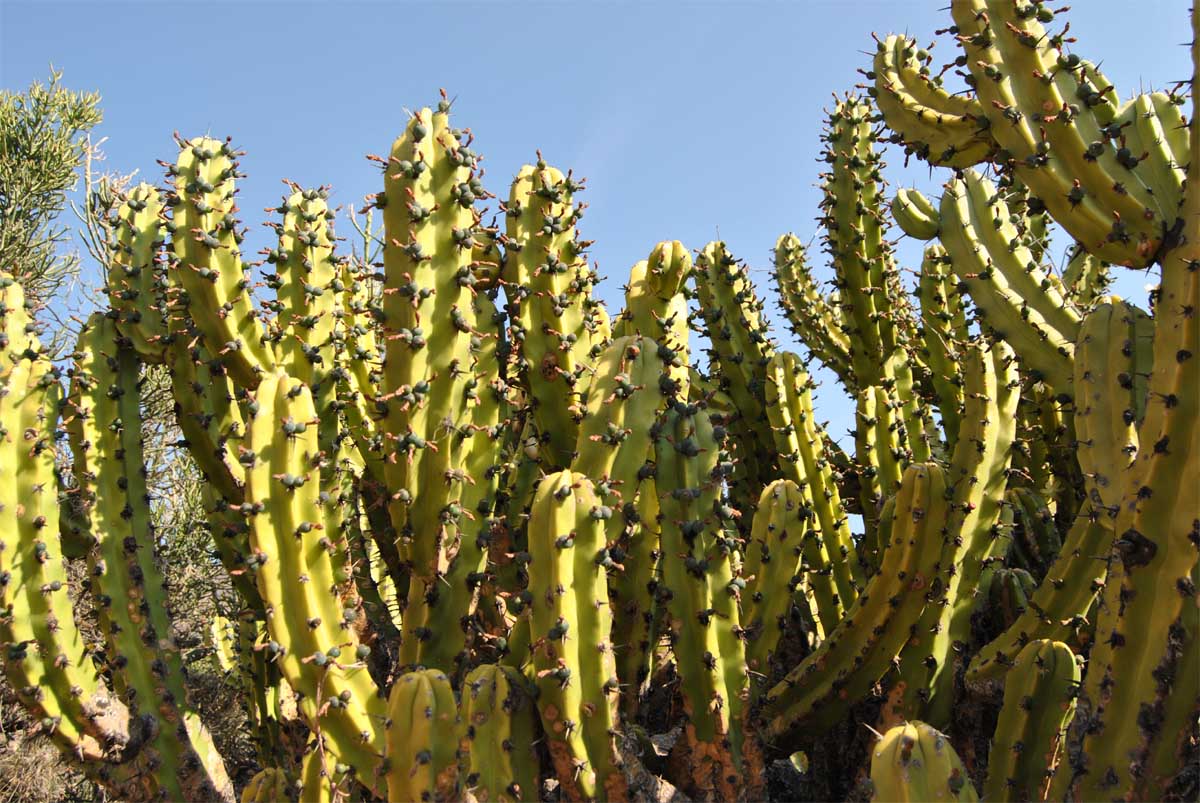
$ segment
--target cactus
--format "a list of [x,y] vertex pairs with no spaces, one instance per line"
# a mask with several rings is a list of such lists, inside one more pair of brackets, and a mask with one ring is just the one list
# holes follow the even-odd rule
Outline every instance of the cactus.
[[460,799],[460,752],[457,704],[448,677],[440,670],[418,670],[401,675],[394,683],[387,704],[387,719],[384,724],[385,738],[384,774],[387,778],[387,799],[401,801],[436,801],[444,803]]
[[163,204],[158,189],[143,182],[129,192],[117,215],[117,242],[112,245],[112,258],[108,266],[107,289],[112,309],[117,317],[117,330],[125,337],[141,359],[148,363],[161,362],[167,344],[161,267],[165,230],[163,223]]
[[174,259],[171,266],[173,281],[180,289],[174,302],[184,306],[204,338],[208,351],[222,359],[239,384],[250,389],[256,385],[259,374],[274,365],[273,355],[266,341],[266,334],[251,301],[249,284],[240,255],[241,232],[236,217],[235,188],[239,154],[228,140],[221,142],[205,136],[185,142],[179,139],[180,153],[176,163],[168,166],[168,174],[174,178],[174,192],[165,202],[173,211],[166,228],[170,232]]
[[988,774],[983,790],[984,799],[998,801],[1045,800],[1044,791],[1061,755],[1062,742],[1075,709],[1075,696],[1080,680],[1080,669],[1073,652],[1063,643],[1037,639],[1024,646],[1007,674],[1003,704],[990,752]]
[[537,717],[534,702],[526,689],[526,680],[511,667],[484,664],[475,669],[464,679],[459,721],[466,737],[462,741],[467,750],[464,785],[465,791],[482,801],[499,801],[511,803],[532,799],[538,789],[538,765],[534,744],[536,740],[535,723]]
[[[834,280],[825,293],[795,235],[776,241],[773,266],[788,323],[856,405],[854,449],[844,451],[819,424],[809,366],[777,345],[750,267],[713,241],[691,258],[682,242],[662,241],[631,269],[621,314],[610,323],[578,230],[582,182],[539,161],[520,170],[502,207],[503,230],[481,222],[488,192],[470,131],[451,127],[449,100],[412,114],[386,160],[359,249],[338,255],[326,189],[288,185],[262,272],[275,297],[256,304],[255,266],[243,264],[234,197],[238,154],[226,139],[183,139],[166,194],[143,184],[119,198],[105,265],[106,302],[82,327],[65,394],[19,285],[0,273],[0,641],[6,678],[38,728],[111,797],[234,799],[222,760],[191,708],[150,520],[157,502],[142,452],[143,382],[169,371],[180,449],[206,479],[193,502],[234,591],[213,645],[236,680],[258,764],[244,799],[529,799],[548,793],[577,800],[648,798],[647,775],[660,773],[689,798],[737,800],[763,797],[764,751],[802,748],[829,777],[806,773],[828,799],[847,797],[865,754],[864,718],[906,723],[883,736],[870,770],[877,799],[974,799],[964,767],[936,727],[948,727],[991,798],[1118,799],[1182,797],[1197,706],[1197,425],[1200,204],[1200,171],[1178,93],[1149,92],[1122,102],[1094,65],[1070,54],[1044,3],[954,0],[950,7],[971,93],[949,94],[926,51],[905,35],[879,39],[868,95],[839,95],[827,121],[820,225]],[[938,202],[907,188],[888,200],[878,143],[891,139],[931,164],[957,169]],[[1148,313],[1104,293],[1112,265],[1163,270]],[[913,287],[892,252],[892,224],[927,244]],[[1061,274],[1051,266],[1053,222],[1075,241]],[[84,588],[66,593],[69,561],[88,566]],[[70,599],[100,634],[85,646]],[[992,751],[978,737],[1000,710]],[[58,455],[60,420],[73,454]]]
[[923,722],[914,721],[890,729],[880,737],[872,752],[870,775],[873,790],[872,801],[975,801],[979,799],[962,763],[946,736]]
[[721,502],[719,486],[731,467],[722,458],[722,434],[699,406],[676,402],[661,423],[655,442],[663,564],[659,592],[665,604],[672,647],[680,676],[686,719],[683,738],[676,744],[677,760],[685,766],[685,786],[696,794],[730,800],[751,792],[756,782],[757,747],[746,729],[748,683],[743,644],[737,634],[740,625],[737,601],[742,584],[734,575],[731,562],[737,546],[724,527],[734,511]]
[[568,470],[547,476],[538,486],[531,513],[529,583],[533,610],[529,623],[538,691],[538,705],[556,775],[570,799],[621,799],[625,794],[625,781],[614,741],[618,686],[611,642],[611,613],[608,606],[604,521],[614,513],[600,501],[589,478]]
[[807,658],[763,697],[766,734],[778,738],[788,735],[802,725],[819,728],[839,719],[850,705],[883,676],[901,650],[925,608],[928,589],[938,573],[937,566],[944,539],[943,528],[949,513],[946,482],[942,469],[935,464],[915,464],[906,470],[896,501],[889,541],[884,545],[880,568],[840,623],[812,655]]

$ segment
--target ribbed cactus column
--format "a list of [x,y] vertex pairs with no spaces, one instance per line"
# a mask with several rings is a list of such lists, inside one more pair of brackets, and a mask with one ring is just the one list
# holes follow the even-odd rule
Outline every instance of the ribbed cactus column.
[[568,470],[549,475],[538,484],[529,522],[529,586],[531,609],[529,624],[538,692],[537,701],[554,770],[568,799],[620,800],[626,796],[626,782],[614,740],[616,726],[618,685],[611,641],[612,617],[609,609],[605,557],[604,522],[614,514],[597,496],[588,477]]
[[154,790],[183,799],[232,796],[232,789],[220,757],[212,750],[208,735],[188,704],[183,663],[171,630],[171,619],[163,579],[155,562],[155,542],[143,454],[139,363],[133,350],[120,346],[114,322],[97,312],[86,323],[77,344],[67,413],[75,476],[95,543],[88,559],[90,592],[105,639],[106,656],[115,691],[128,703],[131,718],[149,730],[155,774],[144,778]]
[[800,726],[824,727],[844,716],[846,709],[891,669],[923,610],[938,569],[939,555],[946,537],[943,530],[950,511],[945,474],[937,464],[915,464],[907,469],[894,505],[894,517],[890,526],[879,529],[890,537],[883,547],[880,568],[825,642],[764,696],[762,712],[766,734],[777,739],[789,737]]
[[740,620],[737,603],[741,585],[731,563],[738,546],[726,529],[733,511],[721,500],[721,485],[730,467],[722,458],[722,441],[703,407],[676,402],[667,413],[656,437],[657,485],[661,509],[662,577],[659,594],[664,601],[687,720],[673,759],[681,763],[685,787],[694,795],[730,800],[752,795],[759,780],[758,751],[753,735],[746,731],[748,682],[743,643],[737,634]]
[[709,361],[716,384],[732,399],[734,410],[728,425],[732,428],[731,450],[736,456],[735,495],[749,505],[757,500],[762,488],[773,478],[773,441],[765,413],[766,368],[774,349],[764,312],[764,303],[757,295],[746,265],[732,256],[724,242],[714,241],[705,246],[697,258],[693,273],[700,307],[698,311],[710,344]]
[[[128,711],[101,683],[75,623],[68,593],[67,575],[58,540],[59,505],[55,493],[55,444],[62,390],[55,368],[42,353],[25,306],[22,289],[9,275],[0,273],[0,488],[0,644],[7,681],[43,731],[68,755],[75,755],[86,770],[87,762],[96,762],[129,737]],[[134,778],[147,771],[143,759],[130,772]]]
[[742,572],[746,585],[742,592],[741,618],[747,638],[746,661],[752,677],[760,682],[752,684],[757,695],[771,676],[771,658],[785,629],[787,614],[796,589],[811,582],[802,569],[803,542],[808,537],[812,519],[811,506],[795,482],[780,479],[765,488],[756,509]]
[[223,142],[205,136],[187,142],[180,141],[180,153],[176,164],[168,166],[168,174],[174,178],[174,193],[165,201],[173,210],[168,226],[175,258],[171,266],[175,282],[186,295],[186,303],[181,297],[173,300],[183,306],[202,334],[210,353],[221,358],[241,387],[254,388],[260,373],[275,364],[266,336],[252,303],[249,284],[239,252],[243,233],[237,226],[235,190],[238,154],[227,140]]
[[158,189],[148,183],[141,183],[131,190],[118,210],[116,220],[116,241],[112,245],[106,288],[112,308],[117,316],[117,327],[144,362],[163,362],[167,331],[164,320],[163,247],[166,235],[163,203]]
[[605,551],[601,562],[615,571],[609,585],[615,629],[614,649],[617,672],[623,686],[622,703],[627,706],[634,705],[648,675],[651,657],[653,590],[659,552],[658,526],[651,513],[658,508],[650,458],[656,422],[668,401],[682,391],[673,375],[685,369],[675,351],[646,337],[619,336],[599,355],[586,397],[572,471],[591,478],[601,502],[612,513],[604,522]]
[[511,803],[535,799],[539,791],[535,725],[537,714],[535,704],[526,687],[525,678],[514,668],[487,664],[475,668],[464,679],[460,709],[460,721],[467,753],[465,764],[465,789],[478,800]]
[[244,460],[247,464],[246,502],[258,588],[267,606],[267,624],[270,640],[265,646],[270,660],[277,662],[289,685],[301,696],[301,709],[311,729],[318,735],[317,751],[325,780],[336,780],[352,772],[362,784],[378,790],[385,706],[363,663],[370,650],[359,643],[352,625],[358,612],[343,610],[334,569],[334,534],[326,533],[321,520],[320,489],[321,456],[318,441],[318,420],[308,387],[282,373],[266,374],[257,389]]
[[[465,518],[459,501],[467,485],[486,480],[466,473],[464,447],[471,443],[473,403],[494,404],[496,400],[478,390],[488,384],[497,367],[479,362],[484,339],[493,337],[490,309],[479,314],[471,266],[479,216],[473,204],[486,196],[476,177],[477,154],[471,150],[469,135],[450,126],[449,102],[444,97],[436,109],[415,112],[384,165],[385,189],[376,202],[383,207],[385,220],[383,330],[386,345],[380,401],[387,404],[383,449],[392,520],[400,539],[400,556],[411,575],[402,642],[402,664],[416,664],[433,635],[426,620],[443,593],[471,596],[467,588],[446,589],[442,580]],[[453,668],[442,656],[436,661],[445,671]]]
[[826,449],[826,437],[815,422],[811,394],[814,383],[794,353],[780,351],[773,355],[768,366],[766,392],[768,419],[772,428],[781,472],[797,485],[813,515],[809,533],[802,541],[808,583],[814,596],[819,617],[826,632],[832,631],[848,607],[853,604],[863,580],[863,570],[856,556],[847,513],[844,508]]
[[584,184],[545,163],[540,158],[536,164],[523,166],[514,180],[504,210],[506,216],[505,233],[501,239],[506,257],[502,275],[512,321],[514,345],[533,413],[542,464],[547,470],[569,465],[575,444],[588,370],[608,336],[603,309],[590,295],[597,278],[587,263],[585,253],[588,243],[579,239],[576,227],[585,207],[573,199]]
[[1001,342],[987,348],[979,343],[966,350],[963,358],[965,406],[957,444],[947,472],[949,513],[944,525],[945,537],[938,563],[938,575],[930,591],[930,601],[899,657],[899,682],[903,687],[899,710],[891,712],[909,719],[922,719],[941,727],[949,727],[955,696],[955,681],[964,646],[970,641],[971,616],[981,574],[988,558],[1008,546],[997,536],[1011,455],[1019,388],[1013,351]]

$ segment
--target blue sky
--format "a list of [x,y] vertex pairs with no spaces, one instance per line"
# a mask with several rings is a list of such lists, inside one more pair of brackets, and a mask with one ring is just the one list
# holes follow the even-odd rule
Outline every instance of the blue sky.
[[[776,237],[790,229],[806,240],[816,233],[819,133],[832,95],[854,87],[873,47],[871,32],[909,31],[925,43],[950,22],[945,0],[873,0],[702,3],[632,2],[255,3],[33,2],[0,1],[0,88],[21,90],[55,64],[69,87],[102,92],[108,168],[160,182],[158,160],[175,158],[171,134],[229,136],[244,150],[241,202],[251,254],[268,243],[264,207],[277,205],[285,177],[305,185],[332,184],[334,203],[355,203],[381,187],[380,173],[363,155],[385,152],[406,121],[405,109],[435,103],[439,86],[455,97],[455,124],[473,129],[491,190],[503,198],[513,174],[540,149],[549,162],[588,178],[588,212],[580,228],[607,279],[602,293],[614,314],[629,267],[662,239],[679,239],[694,249],[719,236],[754,268],[754,277],[778,322],[768,270]],[[1140,87],[1160,87],[1189,75],[1187,5],[1183,0],[1078,0],[1068,15],[1080,54],[1098,60],[1125,97]],[[819,414],[839,437],[851,423],[853,413],[830,380],[819,396]],[[901,153],[894,152],[887,173],[894,186],[915,185],[934,192],[946,178],[915,165],[903,170]],[[1126,274],[1117,291],[1143,303],[1145,274]],[[915,267],[920,249],[903,242],[899,252]],[[949,41],[934,50],[938,63],[953,58]],[[811,255],[826,278],[825,257],[815,243]],[[781,345],[797,348],[784,327],[776,326]]]

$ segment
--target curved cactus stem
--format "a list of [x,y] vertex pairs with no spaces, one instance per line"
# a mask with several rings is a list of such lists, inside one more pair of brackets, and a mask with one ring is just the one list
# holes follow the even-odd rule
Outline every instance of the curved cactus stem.
[[1164,232],[1176,218],[1179,192],[1156,195],[1155,184],[1182,165],[1157,148],[1142,153],[1130,149],[1122,131],[1137,116],[1137,104],[1122,105],[1114,88],[1092,63],[1062,51],[1064,36],[1047,33],[1034,6],[1017,5],[1003,0],[971,0],[953,4],[951,9],[982,110],[992,123],[989,127],[1016,174],[1045,205],[1055,220],[1093,253],[1108,261],[1140,268],[1152,262],[1161,248]]
[[323,530],[319,497],[320,456],[315,408],[309,390],[282,372],[264,376],[255,393],[254,410],[247,437],[247,509],[258,588],[267,607],[268,642],[263,647],[301,699],[302,714],[336,764],[346,765],[366,787],[377,788],[385,708],[364,663],[370,649],[359,643],[352,626],[358,610],[343,608],[334,571],[334,542]]
[[97,312],[83,327],[74,356],[67,425],[73,452],[73,470],[96,543],[88,559],[91,595],[105,639],[106,655],[115,691],[129,701],[130,717],[153,733],[149,747],[158,766],[150,783],[167,796],[232,798],[233,790],[220,756],[210,749],[207,734],[189,709],[181,650],[174,640],[163,578],[155,562],[155,542],[143,456],[140,372],[136,353],[122,345],[113,321]]
[[987,160],[996,146],[988,133],[988,121],[977,98],[952,94],[943,87],[940,78],[931,76],[929,66],[932,58],[927,51],[918,47],[916,40],[904,36],[890,35],[882,41],[877,39],[872,72],[867,76],[875,82],[869,90],[896,142],[904,144],[906,149],[931,164],[959,169]]
[[827,298],[821,291],[807,264],[805,249],[796,236],[790,233],[780,236],[774,250],[774,276],[782,309],[794,334],[801,339],[813,355],[837,375],[840,382],[848,389],[856,388],[850,359],[851,342],[845,333],[846,326],[838,300],[834,297]]
[[927,241],[938,237],[941,225],[941,216],[938,210],[926,196],[916,189],[904,188],[897,191],[889,207],[893,220],[904,233],[918,240]]
[[953,453],[957,439],[964,401],[960,351],[968,341],[968,330],[962,299],[953,280],[949,257],[943,246],[935,244],[924,249],[919,282],[919,292],[922,329],[920,342],[923,355],[930,370],[932,387],[935,392],[947,453]]
[[1019,388],[1013,351],[1003,344],[993,344],[988,354],[979,344],[964,353],[964,381],[966,402],[959,439],[947,473],[950,507],[945,524],[945,540],[938,561],[938,575],[930,590],[929,604],[916,625],[913,635],[899,655],[899,685],[903,684],[902,700],[893,712],[909,719],[926,719],[936,726],[948,727],[952,715],[959,658],[970,637],[970,619],[981,574],[991,554],[1008,546],[997,536],[1010,461]]
[[972,170],[947,185],[940,206],[944,223],[941,237],[961,286],[969,293],[986,324],[1021,353],[1023,364],[1061,393],[1071,394],[1071,361],[1080,321],[1078,313],[1067,304],[1058,290],[1047,285],[1047,278],[1009,219],[1009,207],[989,180]]
[[948,505],[944,474],[936,464],[915,464],[907,470],[897,496],[889,543],[884,545],[880,569],[868,583],[862,594],[819,648],[765,695],[763,709],[766,732],[777,740],[786,737],[802,725],[829,723],[842,717],[848,705],[879,680],[893,663],[926,605],[927,590],[936,575]]

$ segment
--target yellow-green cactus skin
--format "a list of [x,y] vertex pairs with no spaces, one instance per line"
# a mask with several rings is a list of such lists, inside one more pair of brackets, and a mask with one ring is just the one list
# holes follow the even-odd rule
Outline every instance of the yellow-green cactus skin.
[[[779,236],[767,265],[735,258],[726,242],[645,241],[619,293],[607,295],[581,234],[583,180],[537,156],[494,202],[472,132],[451,122],[449,99],[411,113],[379,166],[383,185],[351,219],[361,238],[343,251],[333,187],[286,184],[258,264],[245,263],[236,199],[240,155],[226,139],[180,137],[165,189],[143,184],[89,198],[101,282],[100,304],[47,336],[35,319],[61,299],[25,299],[24,277],[0,273],[0,657],[11,694],[30,724],[108,797],[124,800],[504,800],[781,799],[972,800],[982,780],[986,799],[1118,800],[1194,798],[1197,716],[1200,711],[1200,422],[1200,131],[1181,88],[1122,97],[1068,35],[1062,11],[1037,0],[951,0],[946,69],[909,34],[877,37],[862,94],[835,95],[820,140],[818,233],[828,264],[816,265],[804,236]],[[193,651],[172,630],[165,537],[153,524],[184,509],[223,572],[215,632]],[[187,665],[203,658],[225,681],[247,750],[221,757],[188,697]],[[892,193],[880,145],[888,141],[945,175]],[[1148,305],[1106,295],[1121,267],[1151,275]],[[797,354],[781,346],[756,271],[772,273]],[[198,482],[174,499],[157,470],[160,453]],[[852,431],[836,432],[822,415],[840,404]],[[902,236],[921,242],[920,264],[903,264]],[[172,421],[158,422],[159,390],[170,394]],[[942,76],[956,67],[968,89],[954,93]],[[625,304],[611,320],[600,297]]]
[[984,800],[1015,801],[1045,799],[1045,792],[1055,768],[1063,753],[1063,740],[1075,709],[1075,697],[1081,678],[1080,666],[1070,648],[1060,642],[1037,640],[1026,645],[1018,655],[1006,678],[1003,703],[990,752],[988,774],[983,790]]
[[977,801],[979,798],[963,764],[945,734],[920,721],[913,721],[890,729],[881,736],[872,750],[870,773],[872,788],[872,800],[887,803],[950,801]]
[[528,682],[520,672],[510,667],[481,664],[464,679],[460,711],[460,726],[467,755],[465,763],[464,791],[480,801],[496,801],[500,803],[518,803],[537,797],[539,771],[535,745],[537,712],[535,703],[527,687]]
[[442,671],[429,669],[405,673],[395,680],[387,704],[387,719],[385,723],[385,771],[388,800],[448,803],[461,799],[458,706],[448,678]]

